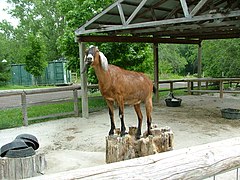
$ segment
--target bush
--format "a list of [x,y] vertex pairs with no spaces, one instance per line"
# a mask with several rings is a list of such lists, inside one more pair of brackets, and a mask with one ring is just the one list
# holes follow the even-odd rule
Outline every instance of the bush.
[[10,67],[8,63],[6,62],[0,61],[0,85],[6,85],[7,83],[10,79],[11,75],[10,71]]

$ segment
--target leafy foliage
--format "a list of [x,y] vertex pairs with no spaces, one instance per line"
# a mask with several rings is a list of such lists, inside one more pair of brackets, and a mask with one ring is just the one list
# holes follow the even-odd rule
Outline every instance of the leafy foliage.
[[[6,59],[10,63],[27,63],[27,69],[36,75],[39,75],[46,62],[58,59],[64,56],[68,61],[68,67],[71,71],[79,73],[79,52],[78,45],[75,41],[75,36],[74,31],[82,24],[100,12],[116,0],[22,0],[8,0],[8,3],[13,4],[12,8],[7,11],[15,18],[19,20],[19,24],[16,28],[5,20],[0,23],[0,59]],[[231,39],[229,40],[204,41],[203,46],[203,70],[206,76],[219,77],[223,75],[229,77],[240,77],[239,53],[240,43],[240,39]],[[121,43],[96,43],[100,49],[107,57],[110,63],[130,70],[141,71],[153,76],[154,67],[153,62],[153,51],[151,45],[142,43],[135,44]],[[176,74],[185,75],[189,73],[193,74],[197,72],[197,45],[177,45],[159,44],[159,63],[161,75],[174,73]],[[90,83],[96,83],[96,78],[92,69],[88,71]]]
[[33,35],[29,35],[28,39],[29,45],[28,51],[26,55],[26,70],[30,73],[36,77],[41,76],[43,71],[46,67],[47,66],[47,62],[45,58],[45,49],[44,45],[40,40],[40,38],[37,38]]
[[0,61],[0,85],[6,85],[10,78],[10,66],[8,62]]
[[181,46],[177,45],[161,44],[159,46],[159,59],[160,73],[174,73],[178,74],[184,69],[187,62],[186,58],[182,56],[181,55],[179,48]]
[[240,50],[239,52],[240,46],[240,39],[225,39],[227,40],[209,41],[204,42],[203,51],[203,58],[204,72],[205,72],[207,76],[218,77],[223,77],[221,76],[230,77],[240,77]]

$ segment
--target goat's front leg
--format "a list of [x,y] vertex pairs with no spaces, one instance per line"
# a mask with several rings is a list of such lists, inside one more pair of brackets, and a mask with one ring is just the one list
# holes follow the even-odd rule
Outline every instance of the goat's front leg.
[[109,135],[113,135],[114,133],[115,128],[114,115],[114,110],[113,106],[114,102],[112,101],[107,101],[107,104],[109,109],[109,113],[111,125],[111,128],[109,132]]
[[121,137],[125,135],[126,133],[127,135],[126,130],[126,129],[124,121],[124,103],[122,102],[123,103],[119,103],[119,117],[121,121]]

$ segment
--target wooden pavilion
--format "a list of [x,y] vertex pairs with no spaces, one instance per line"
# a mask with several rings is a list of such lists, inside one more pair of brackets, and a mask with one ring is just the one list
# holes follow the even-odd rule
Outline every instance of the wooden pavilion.
[[[198,44],[198,77],[201,77],[202,72],[201,67],[201,42],[204,40],[215,39],[236,38],[240,38],[240,0],[117,0],[112,4],[87,22],[79,27],[75,32],[76,40],[79,44],[80,62],[81,68],[83,63],[84,42],[138,42],[153,43],[154,61],[154,83],[158,84],[159,80],[158,75],[158,43]],[[82,109],[83,117],[88,117],[87,79],[86,74],[81,74],[82,100]]]

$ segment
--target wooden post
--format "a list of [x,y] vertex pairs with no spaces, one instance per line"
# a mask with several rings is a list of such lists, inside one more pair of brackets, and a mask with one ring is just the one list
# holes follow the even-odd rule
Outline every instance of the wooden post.
[[[201,43],[200,41],[198,48],[198,78],[201,78],[202,76],[202,48]],[[200,91],[201,87],[201,81],[198,81],[198,88]],[[201,94],[200,92],[199,94]]]
[[24,90],[21,95],[21,100],[22,110],[22,114],[23,124],[24,126],[28,126],[28,121],[27,110],[27,106],[26,93]]
[[170,82],[170,92],[173,92],[173,82]]
[[154,84],[156,88],[156,94],[154,95],[155,99],[154,97],[155,102],[157,102],[158,104],[159,100],[159,96],[158,91],[159,93],[159,65],[158,50],[158,43],[154,43],[153,45],[154,55]]
[[79,42],[79,49],[80,63],[80,67],[81,71],[80,69],[81,77],[81,88],[82,110],[82,117],[87,118],[89,117],[88,99],[87,90],[87,74],[85,73],[81,73],[83,69],[84,65],[84,52],[85,46],[83,42]]
[[158,128],[156,127],[152,129],[151,130],[152,135],[149,135],[147,138],[145,134],[141,139],[137,140],[136,141],[135,136],[137,128],[135,127],[130,127],[129,129],[129,133],[125,137],[121,137],[117,134],[116,134],[112,136],[108,136],[106,139],[106,163],[109,163],[121,161],[135,158],[140,157],[146,156],[158,153],[168,151],[173,149],[173,133],[169,127],[162,128]]
[[223,94],[224,84],[222,80],[221,79],[219,83],[220,89],[220,98],[223,98]]
[[187,83],[188,95],[191,95],[191,83],[188,79]]
[[73,92],[74,108],[74,113],[77,118],[79,116],[79,112],[78,99],[78,93],[77,89],[74,89]]
[[45,155],[42,153],[36,153],[35,155],[27,157],[21,158],[7,158],[5,157],[1,158],[0,156],[0,179],[23,179],[33,177],[39,175],[44,174],[44,171],[47,166],[45,158]]

